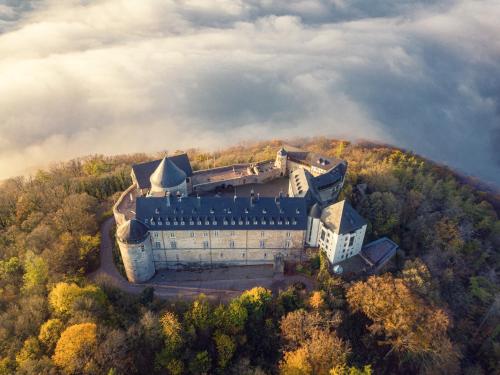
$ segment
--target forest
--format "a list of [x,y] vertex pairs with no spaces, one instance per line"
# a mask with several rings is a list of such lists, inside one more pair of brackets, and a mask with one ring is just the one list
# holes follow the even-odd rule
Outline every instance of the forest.
[[[214,303],[201,294],[195,301],[157,300],[151,287],[138,295],[127,295],[104,280],[93,284],[87,276],[99,266],[99,225],[110,215],[113,202],[131,184],[130,165],[157,158],[161,154],[108,156],[95,155],[57,164],[27,177],[11,178],[1,183],[0,206],[0,374],[214,374],[265,375],[467,374],[475,375],[500,373],[500,200],[498,194],[486,191],[445,167],[403,150],[370,143],[352,143],[326,138],[311,138],[292,141],[308,150],[347,160],[349,164],[347,179],[340,199],[346,198],[369,223],[365,242],[387,235],[401,247],[392,267],[382,274],[348,281],[329,273],[326,260],[320,254],[304,266],[315,280],[315,290],[307,291],[298,283],[276,294],[262,287],[254,288],[227,302]],[[273,159],[282,142],[274,141],[243,144],[215,152],[187,150],[195,170],[234,163]]]

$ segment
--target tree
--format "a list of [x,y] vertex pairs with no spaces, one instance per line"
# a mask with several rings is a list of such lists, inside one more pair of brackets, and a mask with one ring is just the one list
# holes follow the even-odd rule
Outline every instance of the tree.
[[233,299],[227,306],[222,304],[217,307],[214,311],[214,321],[216,328],[225,333],[231,335],[235,335],[243,331],[248,317],[248,313],[242,303],[239,299]]
[[313,308],[317,310],[318,310],[324,307],[325,303],[323,296],[323,293],[320,291],[313,291],[309,299],[309,305]]
[[68,283],[60,282],[54,286],[49,295],[49,302],[54,311],[63,315],[70,314],[74,307],[75,302],[79,299],[86,297],[94,301],[99,305],[103,306],[106,304],[107,298],[103,291],[98,287],[94,285],[88,285],[82,288],[73,283]]
[[280,364],[280,374],[285,375],[313,375],[312,368],[308,360],[308,355],[307,348],[301,347],[295,350],[289,351],[284,353],[284,358]]
[[225,369],[232,358],[236,349],[236,345],[233,339],[229,336],[219,332],[215,332],[214,339],[217,352],[218,364],[221,369]]
[[189,370],[192,374],[197,375],[207,374],[209,371],[211,367],[211,359],[209,354],[208,351],[203,351],[196,353],[195,357],[191,360],[189,366]]
[[97,229],[96,222],[95,213],[97,210],[97,199],[85,193],[68,195],[64,200],[61,207],[54,215],[54,221],[61,232],[68,232],[82,235],[95,233]]
[[40,343],[36,337],[30,337],[25,340],[22,348],[16,356],[16,361],[19,366],[22,366],[26,361],[31,360],[35,360],[40,355],[42,351],[40,347]]
[[50,319],[41,325],[40,330],[38,337],[41,343],[45,345],[49,353],[53,351],[57,342],[58,341],[62,331],[63,331],[64,325],[61,320],[57,319]]
[[69,326],[61,335],[60,339],[58,340],[53,358],[54,363],[68,374],[74,374],[82,372],[86,367],[88,368],[93,352],[95,349],[97,341],[96,330],[97,332],[97,326],[93,323],[83,323]]
[[160,318],[160,322],[165,341],[165,344],[168,350],[172,353],[180,347],[183,341],[182,334],[183,329],[181,324],[176,315],[170,311],[166,311]]
[[25,271],[23,277],[23,290],[25,293],[42,292],[45,290],[45,285],[48,279],[48,267],[45,261],[41,256],[36,256],[33,252],[29,251],[25,255],[24,267]]
[[204,294],[200,294],[197,298],[192,304],[190,309],[186,312],[185,317],[187,324],[191,325],[197,329],[198,333],[206,333],[212,324],[211,315],[211,309],[206,297]]
[[456,351],[451,344],[447,334],[447,330],[450,324],[448,315],[442,310],[431,305],[411,291],[402,279],[393,277],[388,274],[381,276],[370,276],[366,282],[357,282],[348,290],[347,295],[349,304],[353,310],[363,312],[373,323],[369,328],[373,335],[385,334],[385,343],[391,345],[393,350],[411,355],[415,358],[425,358],[418,361],[422,365],[427,365],[426,359],[433,361],[436,365],[440,363],[450,369],[456,368],[458,355]]

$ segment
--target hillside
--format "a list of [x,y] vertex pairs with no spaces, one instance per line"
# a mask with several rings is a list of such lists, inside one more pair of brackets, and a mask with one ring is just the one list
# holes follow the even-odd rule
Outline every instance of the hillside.
[[[347,181],[339,199],[347,198],[369,222],[366,242],[386,235],[399,244],[402,249],[389,273],[350,283],[329,274],[323,259],[318,258],[303,267],[303,272],[313,274],[319,289],[308,295],[299,285],[275,295],[262,288],[252,289],[225,305],[212,305],[202,296],[194,302],[173,302],[156,300],[148,288],[139,296],[127,295],[105,283],[94,285],[85,276],[97,268],[100,224],[110,213],[111,206],[121,192],[130,185],[130,164],[159,157],[155,155],[93,156],[59,164],[30,178],[13,178],[2,183],[3,193],[0,197],[0,374],[205,374],[367,374],[371,373],[432,374],[487,374],[500,372],[500,219],[500,198],[444,167],[402,150],[369,143],[355,144],[323,138],[292,141],[307,150],[346,159],[349,164]],[[187,150],[195,170],[236,163],[273,159],[281,140],[240,145],[213,153]]]

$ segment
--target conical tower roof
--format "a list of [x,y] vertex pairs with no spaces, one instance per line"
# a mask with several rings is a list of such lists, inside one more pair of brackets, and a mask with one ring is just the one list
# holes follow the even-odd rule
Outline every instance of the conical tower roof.
[[161,189],[174,187],[180,185],[187,178],[186,173],[174,164],[169,158],[165,157],[160,163],[155,171],[151,174],[150,179],[152,189]]
[[134,218],[135,219],[128,220],[119,226],[117,230],[117,237],[121,242],[130,244],[139,243],[143,242],[147,236],[149,232],[148,227],[140,221]]

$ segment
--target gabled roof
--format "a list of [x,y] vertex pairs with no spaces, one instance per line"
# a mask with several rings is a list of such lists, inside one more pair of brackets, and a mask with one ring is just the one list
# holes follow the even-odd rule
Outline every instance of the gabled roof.
[[[151,187],[150,181],[150,177],[160,164],[162,159],[152,161],[138,164],[132,165],[132,172],[137,182],[139,189],[147,189]],[[193,174],[192,168],[188,157],[186,153],[167,157],[170,160],[189,177]]]
[[359,215],[346,200],[343,200],[327,207],[323,211],[321,218],[324,225],[333,232],[339,234],[344,234],[352,232],[359,229],[363,226],[367,224],[366,220]]
[[138,197],[136,204],[136,217],[147,225],[150,229],[159,230],[202,230],[225,229],[231,230],[248,229],[259,229],[276,230],[280,229],[297,230],[304,230],[307,226],[307,208],[305,200],[300,198],[276,197],[278,198],[265,197],[253,198],[241,197],[234,198],[226,197],[184,197],[180,198],[168,197]]
[[186,173],[174,164],[169,158],[165,157],[160,163],[155,171],[151,175],[150,179],[151,187],[159,189],[164,188],[168,188],[177,186],[184,182],[186,178]]

